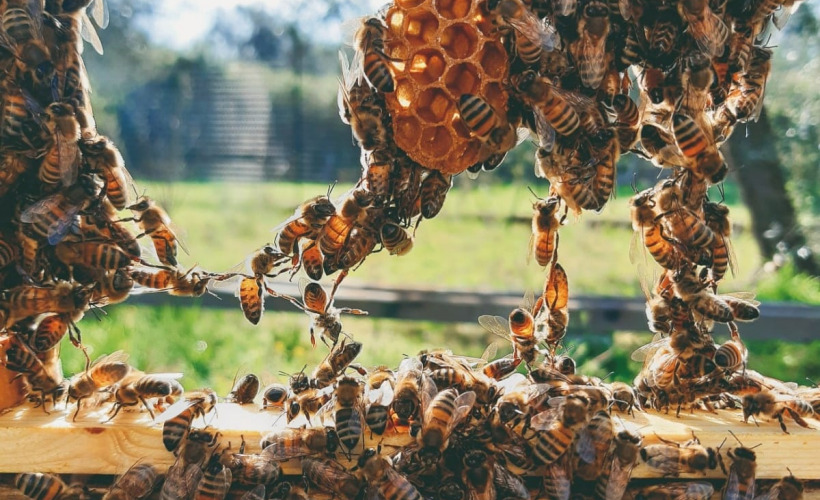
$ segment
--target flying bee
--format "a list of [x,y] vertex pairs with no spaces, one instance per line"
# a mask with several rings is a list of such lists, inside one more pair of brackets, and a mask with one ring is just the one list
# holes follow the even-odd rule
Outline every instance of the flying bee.
[[123,158],[116,146],[105,136],[99,135],[93,138],[81,140],[79,146],[83,154],[83,158],[93,171],[103,174],[106,180],[106,187],[105,191],[108,198],[117,210],[122,210],[131,204],[131,194],[134,185],[129,173],[125,167]]
[[301,460],[303,476],[311,483],[315,485],[320,489],[329,492],[342,498],[353,498],[357,496],[362,489],[362,485],[359,479],[336,461],[328,459],[305,458]]
[[265,409],[269,407],[283,408],[287,399],[288,399],[289,393],[288,387],[282,384],[277,383],[273,383],[264,388],[262,392],[263,396],[263,402],[262,409]]
[[431,170],[421,183],[420,193],[421,205],[421,213],[424,218],[430,219],[435,217],[442,209],[446,196],[453,184],[453,179],[451,175],[444,174],[435,170]]
[[118,383],[129,374],[132,368],[127,362],[128,355],[122,351],[117,351],[109,355],[98,358],[85,372],[75,375],[70,381],[68,389],[68,398],[76,400],[76,409],[73,417],[75,421],[80,409],[82,400],[91,396],[97,391],[114,385]]
[[280,226],[272,231],[277,233],[276,244],[278,251],[285,255],[292,255],[297,248],[297,244],[300,238],[315,239],[326,222],[335,213],[336,208],[329,198],[333,185],[329,186],[327,194],[312,198],[302,203],[295,213]]
[[590,89],[597,89],[600,85],[607,68],[605,47],[610,28],[609,21],[609,8],[605,2],[594,0],[585,5],[578,22],[579,38],[569,44],[569,51],[575,61],[582,84]]
[[642,443],[642,436],[636,432],[625,429],[618,432],[614,437],[611,464],[606,464],[602,473],[598,478],[595,485],[596,496],[603,499],[610,500],[622,497],[628,485],[632,471],[638,461]]
[[362,345],[361,343],[354,341],[347,342],[346,338],[341,342],[334,345],[326,357],[316,368],[312,374],[310,381],[310,386],[320,389],[330,386],[337,377],[343,373],[351,364],[361,351]]
[[578,432],[578,438],[575,445],[574,464],[573,470],[575,475],[585,480],[595,481],[603,471],[603,467],[615,435],[615,431],[612,419],[607,411],[598,411],[584,428]]
[[687,30],[695,41],[700,49],[710,56],[717,56],[721,54],[726,40],[729,34],[729,29],[720,17],[711,10],[709,2],[700,0],[681,0],[678,4],[678,11],[681,17],[688,25]]
[[334,455],[339,445],[338,435],[333,427],[314,427],[312,428],[287,428],[274,431],[264,436],[261,441],[262,455],[276,461],[280,461],[321,454]]
[[585,396],[578,394],[571,394],[564,398],[561,402],[556,415],[555,409],[546,410],[534,416],[531,422],[532,429],[526,439],[530,445],[535,458],[541,463],[549,465],[557,461],[570,447],[577,432],[587,424],[588,418],[589,401]]
[[138,223],[143,232],[137,238],[147,235],[151,238],[158,257],[161,263],[169,266],[176,267],[178,263],[176,258],[178,245],[187,253],[184,245],[172,228],[171,220],[167,213],[153,199],[143,196],[140,201],[126,208],[135,213],[135,217],[131,219]]
[[210,389],[204,389],[199,391],[189,392],[181,399],[172,405],[156,419],[163,422],[162,438],[165,448],[172,453],[176,451],[191,428],[191,424],[195,418],[205,416],[215,408],[218,398],[215,392]]
[[809,425],[803,417],[814,416],[814,411],[811,404],[798,397],[778,394],[767,390],[763,390],[755,394],[748,394],[743,397],[743,410],[744,422],[748,421],[749,416],[753,418],[761,414],[777,419],[783,432],[788,434],[785,423],[783,418],[784,414],[788,415],[799,425],[808,429]]
[[392,222],[388,222],[383,225],[380,231],[381,242],[391,255],[401,256],[406,254],[413,248],[413,238],[406,229]]
[[75,115],[73,107],[69,104],[55,102],[46,107],[44,123],[52,138],[52,144],[43,157],[38,176],[43,183],[55,185],[61,182],[66,187],[70,186],[76,181],[80,156],[78,142],[80,138],[80,128]]
[[225,500],[232,481],[232,474],[231,470],[221,464],[219,458],[219,454],[213,454],[208,463],[204,468],[202,477],[197,487],[194,498],[201,500]]
[[693,433],[693,439],[683,444],[659,438],[663,444],[654,444],[643,447],[640,452],[641,457],[648,466],[662,473],[666,477],[677,477],[682,473],[696,473],[701,472],[705,474],[707,469],[715,470],[719,463],[719,449],[703,447]]
[[129,266],[133,259],[118,246],[113,244],[100,242],[72,242],[62,241],[55,246],[55,255],[58,260],[70,268],[77,265],[107,271],[115,271]]
[[535,334],[535,320],[532,315],[531,292],[525,298],[525,306],[514,309],[510,314],[508,320],[498,316],[483,315],[478,318],[479,323],[488,331],[510,342],[514,349],[514,359],[524,361],[529,366],[535,359],[538,353],[537,348],[538,339]]
[[[339,55],[342,68],[342,78],[339,83],[338,100],[339,113],[343,122],[351,126],[354,137],[364,150],[371,151],[387,145],[389,136],[389,128],[386,123],[385,116],[389,116],[385,108],[384,99],[376,89],[365,83],[356,75],[358,68],[351,68],[343,51],[339,51]],[[374,54],[376,58],[381,58],[380,54]],[[392,73],[389,79],[392,83]],[[380,61],[376,61],[377,66]]]
[[401,474],[395,470],[388,459],[380,455],[376,449],[368,448],[358,459],[358,476],[367,486],[368,494],[373,495],[376,491],[379,496],[389,500],[422,500],[422,496],[411,482]]
[[424,410],[421,431],[417,438],[420,446],[419,457],[423,465],[430,466],[436,464],[441,457],[441,453],[446,449],[453,430],[471,411],[476,399],[476,394],[470,390],[459,395],[455,389],[450,388],[435,394],[435,388],[428,387],[426,393],[422,394],[428,403],[424,405]]
[[530,240],[531,253],[535,255],[536,260],[540,266],[545,267],[552,261],[558,242],[558,235],[557,231],[564,222],[566,217],[566,214],[559,218],[558,214],[561,204],[559,197],[555,196],[551,196],[547,198],[539,198],[533,205],[532,234]]
[[84,174],[79,177],[78,182],[27,207],[20,215],[20,222],[24,224],[25,230],[33,237],[45,240],[52,245],[59,243],[67,234],[76,221],[76,216],[91,205],[101,195],[103,184],[101,178],[94,174]]
[[68,486],[56,475],[41,473],[20,473],[15,477],[14,484],[17,489],[23,493],[26,497],[37,500],[57,500],[77,498],[84,498],[82,488],[74,485]]
[[103,497],[104,500],[136,500],[147,497],[154,489],[159,480],[159,475],[156,467],[147,463],[137,463],[130,468],[116,480],[109,490]]
[[226,398],[227,402],[231,402],[239,404],[251,404],[259,391],[260,383],[259,378],[253,374],[247,374],[239,379],[234,385],[231,391]]
[[336,308],[333,304],[333,300],[319,283],[302,278],[299,283],[300,291],[303,299],[301,303],[294,299],[286,298],[300,309],[306,312],[311,318],[310,332],[311,343],[315,348],[315,331],[319,331],[321,339],[327,344],[335,346],[343,329],[340,320],[340,314],[368,315],[366,311],[350,308]]
[[535,72],[527,70],[518,77],[513,77],[512,82],[516,90],[521,93],[523,100],[537,109],[544,117],[550,126],[559,134],[563,136],[570,136],[580,127],[580,119],[576,110],[558,90],[544,79],[538,77]]
[[132,372],[121,380],[114,394],[115,402],[109,420],[113,419],[123,407],[135,406],[141,403],[149,413],[153,420],[155,414],[146,401],[153,398],[164,399],[177,397],[183,393],[182,385],[176,380],[176,373],[172,376],[161,374],[144,374],[140,372]]

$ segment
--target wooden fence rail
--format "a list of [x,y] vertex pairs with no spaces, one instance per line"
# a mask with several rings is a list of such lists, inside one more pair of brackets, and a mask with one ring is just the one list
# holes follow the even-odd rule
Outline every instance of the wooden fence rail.
[[[505,292],[399,289],[352,286],[346,284],[339,289],[335,301],[337,305],[364,309],[372,316],[382,318],[474,323],[481,314],[507,316],[511,310],[520,304],[523,294]],[[606,335],[616,331],[647,331],[644,300],[637,298],[627,298],[580,296],[570,299],[569,305],[571,316],[570,328],[572,333]],[[761,316],[757,321],[741,325],[744,338],[758,340],[780,339],[789,341],[804,342],[820,338],[820,307],[780,303],[764,303],[760,306]],[[127,303],[138,305],[173,305],[192,306],[198,304],[207,308],[238,308],[238,299],[227,293],[217,293],[217,297],[207,295],[199,299],[186,299],[158,293],[132,296]],[[277,311],[296,311],[289,302],[268,297],[265,309]],[[294,283],[276,283],[276,292],[299,297],[298,286]]]

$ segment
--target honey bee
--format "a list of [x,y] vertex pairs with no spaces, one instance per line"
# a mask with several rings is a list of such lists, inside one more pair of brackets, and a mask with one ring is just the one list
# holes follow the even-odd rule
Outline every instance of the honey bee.
[[100,277],[96,282],[91,299],[93,303],[100,305],[116,304],[121,302],[128,298],[133,288],[134,282],[129,273],[127,268],[123,268],[117,270],[112,273],[108,273]]
[[430,219],[435,217],[441,211],[447,194],[452,185],[452,176],[444,174],[437,171],[431,170],[421,183],[420,197],[421,199],[421,213],[424,218]]
[[[513,357],[516,361],[522,360],[529,366],[535,359],[538,353],[537,346],[538,340],[535,335],[535,320],[531,312],[532,306],[515,308],[510,314],[508,321],[499,316],[481,315],[477,321],[488,331],[510,342],[514,349]],[[525,297],[525,302],[532,302],[526,298],[530,296]]]
[[630,150],[635,144],[638,138],[638,134],[640,119],[640,112],[636,104],[628,95],[622,94],[614,95],[612,102],[612,106],[616,113],[616,135],[618,139],[621,150]]
[[395,375],[393,372],[385,367],[380,367],[375,370],[368,373],[366,399],[365,421],[372,434],[380,435],[384,434],[390,421],[390,407],[394,398],[394,386],[396,382]]
[[272,278],[278,274],[273,274],[273,270],[286,262],[290,261],[289,255],[282,252],[276,247],[268,244],[264,246],[252,254],[247,259],[247,268],[255,278],[267,277]]
[[[635,195],[631,201],[631,213],[632,225],[636,236],[640,238],[654,260],[665,269],[675,269],[684,257],[676,244],[668,239],[665,233],[664,226],[658,223],[658,216],[655,209],[654,190],[650,188]],[[637,262],[639,258],[635,254],[636,242],[634,238],[630,251],[630,257],[633,262]]]
[[380,234],[382,243],[391,255],[395,255],[399,256],[406,255],[413,247],[413,238],[406,229],[392,222],[387,222],[381,227]]
[[203,467],[210,452],[212,457],[215,453],[210,450],[214,450],[218,446],[221,433],[217,432],[213,432],[207,427],[203,429],[191,429],[187,434],[181,445],[179,452],[179,458],[183,464],[196,464]]
[[91,205],[94,200],[98,199],[102,191],[102,181],[100,177],[94,174],[84,174],[79,176],[78,181],[74,184],[29,206],[20,214],[20,220],[25,226],[25,230],[33,237],[46,240],[52,245],[59,243],[67,234],[76,221],[76,216]]
[[281,481],[275,485],[269,497],[272,500],[311,500],[306,490],[302,487],[287,481]]
[[73,485],[69,486],[64,483],[57,475],[41,473],[20,473],[15,478],[14,484],[16,488],[29,498],[36,500],[66,500],[76,498],[85,498],[81,487]]
[[265,409],[269,407],[283,408],[289,395],[288,387],[282,384],[277,383],[273,383],[264,388],[262,392],[263,396],[263,400],[262,409]]
[[35,331],[29,342],[30,346],[38,352],[44,352],[56,346],[60,342],[67,332],[71,331],[70,336],[71,340],[75,347],[79,347],[79,343],[76,324],[83,316],[83,311],[78,311],[73,314],[53,314],[45,317],[38,323]]
[[540,266],[545,267],[552,261],[558,241],[558,236],[557,231],[566,219],[566,214],[560,218],[558,214],[560,207],[560,198],[556,196],[551,196],[547,198],[540,198],[533,204],[532,235],[530,241],[531,253],[535,255],[535,259]]
[[358,77],[354,75],[358,69],[351,67],[344,52],[340,51],[339,55],[342,68],[342,78],[340,82],[337,101],[340,115],[343,122],[351,126],[354,137],[362,148],[369,151],[385,147],[388,143],[389,131],[385,121],[386,112],[383,98],[376,89],[362,83]]
[[539,500],[553,499],[568,500],[570,497],[572,482],[572,473],[570,469],[570,463],[568,458],[568,454],[565,453],[556,461],[548,465],[542,481],[543,485],[542,494],[536,498]]
[[34,316],[44,313],[63,313],[74,314],[80,311],[84,311],[88,306],[91,294],[91,288],[85,285],[75,284],[64,281],[59,281],[52,285],[40,287],[31,285],[23,285],[7,290],[0,295],[0,306],[6,309],[9,313],[5,324],[10,325],[25,317]]
[[368,152],[362,152],[364,171],[363,177],[366,182],[367,190],[373,193],[375,205],[379,206],[383,205],[389,198],[392,191],[392,185],[394,166],[393,156],[387,147]]
[[251,404],[259,391],[260,382],[258,377],[253,374],[247,374],[239,379],[234,385],[231,391],[225,401],[240,404]]
[[355,341],[347,342],[347,339],[343,339],[342,342],[334,345],[326,358],[317,366],[312,375],[310,381],[310,386],[320,389],[327,387],[332,384],[334,380],[348,368],[361,351],[362,344]]
[[772,50],[766,48],[753,46],[748,69],[745,74],[741,75],[740,81],[736,88],[732,89],[727,97],[726,107],[735,120],[743,122],[749,119],[757,120],[761,110],[766,81],[771,68]]
[[[546,342],[551,346],[557,346],[560,341],[565,337],[569,318],[569,312],[568,303],[569,297],[568,278],[566,273],[562,266],[556,262],[552,268],[545,284],[545,289],[542,297],[544,306],[547,312],[546,327]],[[536,303],[536,310],[540,310],[540,305]]]
[[432,386],[434,391],[435,385],[423,371],[423,366],[420,360],[415,357],[404,358],[399,365],[396,375],[396,382],[393,401],[391,407],[399,419],[405,421],[416,420],[422,410],[422,394],[429,392],[428,386]]
[[731,321],[751,321],[759,317],[759,310],[754,302],[738,297],[727,295],[716,295],[706,290],[707,284],[702,283],[690,265],[685,265],[673,276],[673,286],[675,294],[697,313],[701,314],[704,318],[724,323]]
[[395,90],[395,83],[391,68],[392,60],[383,52],[385,35],[387,34],[387,27],[382,19],[375,17],[369,17],[363,21],[361,26],[356,35],[354,45],[357,51],[357,59],[354,63],[356,72],[360,67],[368,83],[379,92],[390,93]]
[[335,255],[334,259],[327,259],[323,266],[326,274],[331,275],[341,268],[342,272],[334,282],[334,290],[348,274],[350,269],[357,268],[374,249],[379,242],[379,228],[382,224],[380,210],[367,210],[361,227],[356,227],[351,230],[339,253]]
[[587,424],[588,418],[589,401],[584,395],[570,394],[560,404],[557,418],[554,410],[548,410],[535,415],[532,420],[532,431],[526,438],[530,445],[535,458],[542,464],[550,465],[560,458],[570,447],[577,432]]
[[136,500],[147,497],[153,490],[158,482],[159,478],[158,472],[155,466],[145,463],[137,463],[130,468],[123,474],[119,477],[109,490],[103,497],[104,500]]
[[334,256],[338,254],[345,244],[353,228],[362,225],[366,218],[367,212],[366,208],[370,206],[373,200],[373,195],[362,188],[356,188],[345,199],[341,207],[333,214],[329,218],[322,227],[317,238],[317,242],[325,256]]
[[131,257],[122,250],[116,245],[107,243],[95,242],[72,242],[62,241],[55,246],[55,255],[59,261],[70,267],[77,265],[104,270],[114,271],[129,266],[132,261]]
[[[315,239],[326,222],[335,213],[336,208],[329,198],[333,185],[331,185],[326,195],[317,196],[306,201],[297,209],[295,214],[288,219],[280,226],[272,230],[277,233],[276,246],[283,255],[292,255],[300,238]],[[268,266],[260,266],[261,270]]]
[[748,358],[748,351],[745,345],[742,341],[736,326],[730,322],[731,339],[718,347],[714,355],[715,364],[722,369],[728,372],[734,371],[741,367],[745,368]]
[[[65,389],[62,372],[58,364],[40,360],[29,348],[20,342],[13,342],[6,350],[5,366],[9,370],[23,374],[29,386],[29,398],[37,401],[37,406],[42,406],[45,412],[45,402],[48,395],[54,403],[60,398]],[[49,353],[57,354],[53,348]]]
[[802,500],[803,496],[803,483],[791,474],[789,476],[785,476],[772,486],[770,490],[756,497],[759,500]]
[[639,433],[625,429],[620,431],[615,435],[611,461],[611,465],[606,464],[595,485],[595,491],[598,498],[609,500],[621,498],[626,490],[633,469],[638,461],[642,443],[642,438]]
[[0,198],[4,197],[8,192],[16,183],[19,177],[27,171],[31,165],[31,160],[25,157],[9,152],[8,151],[0,163]]
[[635,494],[634,498],[639,499],[648,499],[669,500],[683,498],[694,500],[707,500],[713,496],[714,488],[710,483],[690,482],[671,482],[659,485],[649,486],[642,488]]
[[181,461],[178,461],[169,468],[164,481],[160,495],[160,500],[175,500],[181,498],[187,498],[195,492],[198,485],[203,474],[202,468],[196,464],[189,464],[186,468]]
[[237,294],[240,299],[240,304],[244,315],[249,322],[255,325],[259,323],[264,310],[264,287],[260,285],[259,280],[253,277],[244,277],[241,281]]
[[122,351],[117,351],[111,354],[97,358],[85,372],[75,375],[70,381],[68,389],[68,398],[76,400],[77,406],[73,417],[75,421],[80,409],[82,400],[89,397],[96,391],[115,385],[128,375],[132,368],[127,362],[128,355]]
[[374,491],[387,500],[422,500],[422,496],[411,482],[393,468],[388,459],[380,455],[376,449],[368,448],[358,459],[358,476],[367,485],[367,489],[370,495]]
[[207,465],[203,470],[203,474],[198,484],[194,498],[197,500],[224,500],[230,488],[232,480],[232,475],[231,470],[222,465],[219,459],[219,455],[214,454],[209,461]]
[[582,84],[592,89],[597,89],[600,85],[607,68],[605,47],[610,28],[609,21],[609,8],[605,2],[594,0],[585,5],[578,22],[579,39],[569,44],[569,51],[575,61]]
[[731,269],[734,275],[734,257],[731,245],[730,239],[732,227],[728,217],[729,209],[724,205],[708,201],[703,204],[705,224],[712,230],[715,235],[715,239],[711,249],[711,263],[709,271],[709,277],[712,282],[717,283],[724,277],[727,269]]
[[176,258],[178,245],[187,253],[182,242],[172,228],[171,220],[167,213],[153,199],[143,196],[140,201],[126,208],[135,213],[135,217],[126,220],[133,220],[138,223],[143,232],[137,238],[147,235],[151,238],[158,257],[161,263],[169,266],[176,267],[178,263]]
[[123,407],[135,406],[141,403],[149,413],[154,420],[154,412],[147,403],[148,399],[157,398],[164,399],[177,397],[183,393],[183,389],[180,383],[173,377],[161,374],[144,374],[140,372],[132,372],[120,381],[119,385],[114,394],[115,402],[109,420],[113,419]]
[[216,393],[210,389],[186,393],[185,397],[172,405],[156,419],[163,422],[162,438],[165,448],[172,453],[176,451],[191,428],[191,424],[195,418],[206,415],[214,409],[218,399]]
[[32,88],[42,87],[47,88],[54,73],[54,67],[49,49],[44,42],[42,32],[42,6],[40,2],[32,3],[18,2],[7,6],[2,15],[3,45],[15,55],[16,65],[21,74],[21,80],[27,87]]
[[301,460],[302,468],[302,473],[305,478],[320,489],[329,492],[342,498],[354,498],[358,495],[362,488],[360,480],[353,475],[344,467],[334,460],[324,459],[305,458]]
[[715,234],[696,213],[682,205],[681,201],[682,195],[680,188],[672,181],[666,181],[655,196],[657,207],[660,213],[657,217],[664,228],[665,234],[679,242],[684,248],[708,248],[714,242]]
[[70,186],[76,181],[80,156],[80,151],[77,143],[80,138],[80,128],[75,116],[73,108],[70,104],[56,102],[49,105],[45,112],[45,126],[52,138],[52,144],[44,156],[39,170],[38,177],[43,183],[55,185],[61,182],[65,187]]
[[468,391],[459,395],[455,389],[446,389],[436,394],[435,389],[427,387],[427,391],[423,396],[429,402],[424,407],[421,431],[418,437],[419,447],[419,460],[427,466],[433,466],[441,458],[441,454],[447,447],[451,433],[455,428],[471,411],[476,399],[476,392]]
[[301,414],[305,414],[305,418],[309,423],[311,420],[311,416],[320,411],[327,402],[331,400],[332,391],[327,388],[320,389],[314,388],[309,388],[297,394],[292,393],[285,403],[286,409],[286,416],[289,423]]
[[106,180],[105,192],[109,200],[117,210],[122,210],[131,204],[131,192],[134,188],[133,182],[126,168],[121,154],[114,144],[106,137],[101,135],[88,139],[83,139],[79,144],[84,159],[93,171],[103,174]]
[[313,428],[286,428],[275,431],[264,436],[261,441],[262,455],[276,461],[281,461],[325,453],[333,457],[339,445],[338,435],[333,427],[315,427]]
[[515,132],[512,130],[512,144],[509,139],[511,127],[502,116],[494,110],[492,106],[480,97],[472,94],[462,94],[457,103],[458,112],[464,124],[474,136],[483,141],[491,144],[504,151],[510,149],[515,143]]
[[329,299],[325,290],[319,283],[310,281],[306,279],[301,279],[299,285],[300,291],[303,298],[302,303],[289,299],[293,304],[307,313],[311,318],[310,332],[312,345],[315,346],[315,331],[319,330],[321,339],[327,344],[336,345],[342,330],[342,325],[340,321],[340,314],[368,315],[366,311],[350,308],[337,308],[333,306],[332,295]]
[[660,472],[666,477],[677,477],[682,473],[696,473],[701,472],[705,474],[707,469],[717,469],[719,456],[719,449],[703,447],[693,433],[693,439],[683,444],[659,438],[663,444],[654,444],[643,447],[640,452],[641,457],[648,466]]
[[157,290],[167,291],[170,295],[196,297],[202,296],[208,289],[207,287],[211,280],[212,276],[194,267],[184,272],[176,269],[162,268],[154,272],[149,271],[141,268],[132,268],[130,275],[135,282],[143,286]]
[[267,499],[267,491],[265,485],[259,484],[252,489],[244,493],[240,499],[241,500],[263,500]]
[[358,443],[362,436],[364,416],[364,410],[362,402],[362,387],[356,379],[346,376],[337,381],[333,400],[333,419],[340,444],[350,453]]
[[[500,391],[492,379],[486,377],[480,372],[473,370],[470,364],[470,358],[466,358],[454,356],[447,352],[434,352],[422,355],[422,362],[430,372],[430,377],[437,386],[442,388],[451,387],[455,388],[462,392],[467,391],[475,392],[477,403],[484,405],[489,405],[494,403]],[[486,362],[483,358],[478,363]]]
[[695,41],[700,49],[710,56],[717,56],[721,54],[726,40],[729,34],[729,29],[720,17],[712,11],[708,2],[697,0],[681,0],[678,4],[678,11],[681,17],[688,25],[687,30]]
[[269,485],[275,483],[282,473],[281,465],[277,462],[272,460],[268,457],[257,454],[245,454],[245,443],[243,439],[238,453],[231,453],[229,448],[222,451],[219,458],[221,464],[230,470],[234,481],[244,485]]
[[521,94],[524,101],[531,105],[541,113],[551,127],[559,134],[563,136],[570,136],[580,127],[580,118],[574,107],[554,87],[543,78],[539,78],[535,72],[527,70],[518,77],[513,77],[512,82],[514,86]]
[[604,462],[609,452],[615,433],[613,422],[609,414],[605,411],[598,411],[590,420],[586,426],[578,432],[578,438],[575,445],[574,465],[573,470],[575,475],[585,480],[595,481],[603,471]]
[[751,500],[755,498],[755,491],[756,455],[752,448],[745,447],[734,434],[731,430],[729,431],[741,446],[734,448],[730,448],[727,452],[728,457],[732,459],[732,463],[729,469],[729,475],[723,493],[723,498],[730,499],[746,499]]
[[463,468],[461,472],[462,481],[469,491],[470,498],[481,499],[489,499],[496,498],[497,494],[494,483],[493,462],[485,451],[476,449],[465,451],[462,458],[462,462]]
[[808,429],[809,425],[803,417],[814,416],[814,411],[811,405],[802,399],[794,396],[777,394],[767,390],[763,390],[754,394],[748,394],[743,397],[743,414],[745,423],[750,416],[756,421],[755,417],[762,414],[777,419],[783,432],[788,434],[785,423],[783,418],[784,414],[788,415],[799,425]]
[[640,404],[634,387],[623,382],[616,382],[609,383],[609,388],[612,394],[612,406],[621,412],[633,414],[633,410],[636,406],[640,410]]

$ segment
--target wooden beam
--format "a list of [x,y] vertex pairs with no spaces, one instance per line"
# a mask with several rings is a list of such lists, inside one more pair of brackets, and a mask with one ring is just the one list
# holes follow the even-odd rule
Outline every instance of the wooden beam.
[[[0,439],[5,449],[15,452],[0,454],[0,473],[35,472],[94,474],[120,474],[138,460],[143,460],[160,467],[169,467],[175,457],[163,447],[161,436],[161,424],[154,423],[145,411],[123,411],[112,422],[106,422],[108,408],[81,412],[76,422],[71,422],[74,406],[54,410],[49,414],[26,403],[0,416]],[[778,479],[787,474],[787,465],[799,479],[820,479],[820,463],[815,455],[820,448],[820,422],[810,418],[811,429],[804,429],[787,420],[789,434],[783,434],[777,422],[743,423],[738,412],[721,410],[714,414],[702,412],[681,414],[680,418],[657,412],[636,412],[635,417],[621,414],[619,422],[644,434],[644,445],[658,443],[658,436],[681,443],[691,439],[693,430],[704,446],[716,448],[726,439],[722,451],[725,461],[725,451],[738,445],[729,433],[730,428],[747,446],[757,445],[757,478]],[[208,416],[207,423],[222,434],[223,443],[237,447],[243,436],[249,453],[259,452],[260,439],[269,432],[286,427],[285,419],[276,411],[260,411],[257,406],[220,403],[215,413]],[[412,444],[414,439],[407,435],[395,435],[371,440],[365,430],[366,446],[374,447],[381,443],[384,453],[391,453],[401,446]],[[633,477],[640,478],[660,477],[658,473],[641,464],[635,469]],[[297,460],[282,463],[284,474],[301,474],[301,469]],[[724,478],[719,468],[704,475],[693,475],[689,477]],[[206,423],[198,419],[193,426],[204,427]],[[341,463],[353,465],[342,458]]]

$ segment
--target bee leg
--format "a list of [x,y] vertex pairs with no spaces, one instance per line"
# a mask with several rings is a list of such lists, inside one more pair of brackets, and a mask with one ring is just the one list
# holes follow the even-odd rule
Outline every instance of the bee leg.
[[76,421],[77,416],[80,410],[80,405],[83,398],[78,398],[77,401],[76,405],[76,409],[73,416],[72,421]]
[[315,349],[316,345],[314,333],[314,329],[313,325],[311,325],[310,330],[310,340],[313,348]]
[[796,423],[802,427],[807,428],[809,428],[809,424],[803,418],[803,417],[794,410],[790,408],[786,408],[786,410]]
[[779,422],[781,428],[784,433],[789,434],[790,434],[787,430],[783,417],[783,411],[776,413],[775,416]]
[[123,405],[115,402],[112,408],[111,416],[103,423],[105,423],[109,422],[114,419],[122,407]]
[[155,417],[153,411],[142,396],[138,396],[138,398],[143,405],[149,413],[150,417],[151,415],[152,421]]

